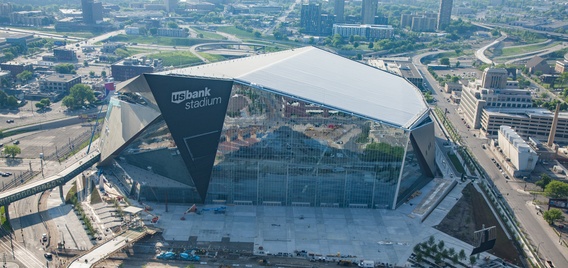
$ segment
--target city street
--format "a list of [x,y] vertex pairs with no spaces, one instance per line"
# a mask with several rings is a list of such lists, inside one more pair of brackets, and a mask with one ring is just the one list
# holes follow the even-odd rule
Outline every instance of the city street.
[[558,243],[558,237],[548,225],[544,221],[541,216],[536,215],[536,211],[532,202],[533,198],[529,192],[524,191],[524,187],[525,183],[516,179],[512,178],[510,182],[505,180],[504,176],[497,168],[490,159],[495,157],[490,153],[488,149],[483,149],[482,144],[489,144],[487,139],[479,136],[479,130],[469,130],[463,122],[459,114],[458,105],[447,101],[449,94],[440,92],[441,88],[436,80],[430,74],[425,66],[420,63],[419,59],[426,55],[430,55],[433,53],[426,53],[414,57],[413,61],[417,67],[423,74],[428,87],[432,89],[431,93],[437,101],[437,106],[443,110],[447,109],[448,113],[446,116],[452,123],[461,136],[463,143],[468,146],[479,163],[485,170],[510,206],[514,211],[515,216],[519,221],[521,229],[525,230],[526,235],[532,242],[533,247],[540,248],[539,253],[542,260],[550,260],[554,263],[568,263],[567,250]]

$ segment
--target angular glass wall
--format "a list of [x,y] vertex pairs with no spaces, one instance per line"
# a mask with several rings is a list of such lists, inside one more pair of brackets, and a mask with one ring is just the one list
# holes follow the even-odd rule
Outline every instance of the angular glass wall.
[[235,84],[230,99],[207,197],[208,202],[223,200],[228,203],[243,204],[385,208],[393,206],[398,182],[400,177],[405,150],[409,141],[409,133],[401,129],[355,116],[345,112],[322,107],[316,104],[266,91]]
[[201,203],[201,199],[198,195],[188,171],[171,136],[171,134],[163,119],[152,124],[120,154],[120,158],[116,160],[126,172],[128,174],[140,184],[140,190],[138,194],[141,200],[164,202],[187,203]]

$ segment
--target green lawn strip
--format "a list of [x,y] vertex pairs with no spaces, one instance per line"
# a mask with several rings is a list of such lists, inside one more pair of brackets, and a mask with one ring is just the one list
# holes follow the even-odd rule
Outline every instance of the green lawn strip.
[[505,57],[514,55],[527,53],[532,52],[536,52],[536,51],[552,47],[557,45],[559,43],[557,42],[550,42],[552,43],[530,45],[519,47],[507,47],[503,48],[500,57]]
[[158,36],[149,36],[131,35],[127,35],[121,34],[112,37],[108,39],[109,41],[118,42],[134,43],[147,44],[154,44],[168,46],[191,46],[196,44],[205,43],[218,40],[203,39],[189,38],[168,37]]
[[199,55],[211,62],[213,62],[222,61],[226,59],[225,57],[221,55],[213,54],[204,53],[200,52]]
[[462,173],[462,174],[465,173],[464,167],[463,166],[456,155],[450,152],[447,153],[447,154],[449,158],[457,172]]
[[218,31],[234,35],[240,38],[255,38],[254,33],[239,29],[234,26],[225,26],[221,27],[218,27],[217,30]]
[[12,229],[11,228],[9,221],[7,219],[5,214],[6,210],[4,206],[0,207],[0,222],[1,228],[8,231]]
[[193,28],[191,29],[198,33],[203,35],[203,38],[208,39],[213,39],[222,40],[226,39],[225,37],[214,32],[201,30],[196,28]]
[[201,60],[190,52],[188,51],[165,51],[167,52],[162,52],[148,55],[149,58],[157,58],[162,59],[164,66],[183,66],[194,65],[202,62]]

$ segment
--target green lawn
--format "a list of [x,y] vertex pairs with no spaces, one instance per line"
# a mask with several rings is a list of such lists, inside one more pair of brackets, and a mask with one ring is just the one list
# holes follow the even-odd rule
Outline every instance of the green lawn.
[[519,47],[507,47],[503,48],[500,57],[505,57],[520,54],[532,52],[552,47],[558,44],[558,42],[550,42],[552,43],[542,44],[538,44]]
[[463,166],[456,155],[452,153],[448,152],[447,154],[449,158],[457,172],[461,173],[465,173],[464,167]]
[[234,35],[242,39],[243,38],[251,38],[251,39],[255,38],[254,34],[252,32],[248,32],[244,30],[239,29],[234,26],[225,26],[217,28],[217,32],[218,31]]
[[190,52],[188,51],[169,51],[165,52],[156,53],[148,55],[149,58],[158,58],[163,60],[163,66],[187,66],[196,64],[201,63],[201,60]]
[[202,29],[193,28],[191,29],[200,34],[202,34],[204,39],[211,39],[222,40],[226,39],[225,37],[214,32],[201,30]]
[[213,54],[204,53],[200,53],[198,54],[211,62],[214,62],[221,61],[225,60],[225,57],[221,55]]
[[117,42],[137,43],[146,44],[155,44],[167,46],[190,46],[201,43],[209,42],[210,40],[205,39],[183,38],[166,37],[158,36],[148,36],[126,35],[117,35],[109,38],[110,41]]

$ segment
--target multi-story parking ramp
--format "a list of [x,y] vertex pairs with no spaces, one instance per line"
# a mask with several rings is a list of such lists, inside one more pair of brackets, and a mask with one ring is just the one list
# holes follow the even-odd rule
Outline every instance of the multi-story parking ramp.
[[0,193],[0,206],[5,206],[5,214],[8,221],[9,219],[8,207],[11,203],[56,187],[59,186],[61,195],[63,197],[63,191],[62,186],[81,173],[92,166],[100,160],[100,152],[92,152],[55,175],[41,180],[36,181],[14,188],[8,190],[4,192]]

